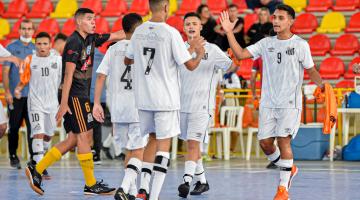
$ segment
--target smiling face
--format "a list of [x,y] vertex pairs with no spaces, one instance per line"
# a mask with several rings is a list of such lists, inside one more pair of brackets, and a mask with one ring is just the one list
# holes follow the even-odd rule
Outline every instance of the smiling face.
[[192,16],[188,17],[184,20],[184,31],[189,39],[190,38],[198,37],[200,36],[200,32],[202,29],[201,21],[198,17]]
[[95,23],[95,14],[91,13],[87,13],[83,15],[78,17],[76,20],[78,26],[80,30],[88,34],[93,34],[95,31],[96,26]]
[[290,29],[293,23],[294,23],[294,19],[287,13],[287,11],[277,9],[276,11],[275,9],[273,20],[273,24],[274,32],[279,33],[285,32],[286,31],[290,31]]
[[35,42],[36,51],[39,57],[45,57],[49,55],[51,47],[50,43],[50,39],[46,37],[40,37],[42,38],[37,38]]

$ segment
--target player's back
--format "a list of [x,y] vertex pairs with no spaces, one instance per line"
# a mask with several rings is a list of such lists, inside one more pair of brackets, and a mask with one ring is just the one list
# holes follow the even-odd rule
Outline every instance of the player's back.
[[131,42],[132,56],[128,56],[134,59],[134,64],[135,94],[138,108],[144,110],[152,110],[156,111],[171,110],[176,110],[180,109],[180,83],[178,71],[178,66],[191,59],[191,57],[186,48],[178,31],[165,23],[158,23],[148,21],[139,26],[135,31],[132,37]]

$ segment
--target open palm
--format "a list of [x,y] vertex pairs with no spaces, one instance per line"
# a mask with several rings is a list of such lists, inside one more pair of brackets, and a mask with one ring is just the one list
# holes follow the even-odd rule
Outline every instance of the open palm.
[[227,11],[223,11],[221,14],[220,20],[223,30],[227,33],[233,31],[234,28],[236,24],[237,20],[233,22],[230,21],[229,15]]

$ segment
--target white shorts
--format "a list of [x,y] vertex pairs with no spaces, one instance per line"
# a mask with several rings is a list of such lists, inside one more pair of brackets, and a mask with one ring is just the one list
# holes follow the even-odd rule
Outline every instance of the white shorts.
[[207,113],[181,113],[180,116],[180,122],[181,132],[180,139],[185,140],[192,140],[204,143],[205,142],[206,143],[209,125],[211,120],[211,116]]
[[166,139],[171,138],[180,134],[180,121],[179,112],[178,110],[174,111],[155,111],[139,110],[140,128],[142,135],[147,135],[151,133],[155,133],[156,135],[156,139]]
[[259,116],[259,131],[257,136],[259,140],[275,137],[288,137],[290,134],[294,139],[296,135],[300,126],[301,116],[301,109],[292,109],[272,108],[268,108],[260,107]]
[[56,117],[56,113],[45,113],[41,111],[29,111],[29,119],[31,126],[31,136],[33,136],[39,134],[44,134],[51,137],[52,136],[53,136],[57,125],[55,117]]
[[0,125],[3,124],[7,123],[8,121],[4,108],[1,102],[0,103]]
[[113,123],[113,132],[114,136],[119,135],[122,140],[126,140],[126,149],[129,150],[134,150],[144,148],[147,144],[147,136],[142,136],[140,130],[140,123]]

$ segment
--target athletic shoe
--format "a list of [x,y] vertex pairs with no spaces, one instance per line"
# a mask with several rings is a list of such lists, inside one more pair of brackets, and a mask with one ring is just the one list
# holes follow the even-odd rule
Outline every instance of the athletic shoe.
[[41,174],[38,173],[35,168],[36,163],[34,161],[30,161],[25,169],[25,173],[28,179],[30,187],[32,188],[32,190],[41,195],[45,194],[44,193],[44,191],[41,187],[42,178]]
[[98,195],[96,194],[105,195],[111,195],[115,189],[116,188],[109,188],[107,184],[103,183],[103,180],[99,181],[101,182],[96,182],[96,184],[90,187],[89,187],[85,185],[84,188],[84,194],[91,195]]
[[46,180],[50,180],[51,178],[51,177],[46,169],[43,171],[42,179],[43,178]]
[[122,153],[116,156],[115,157],[116,160],[119,160],[124,161],[126,156],[124,153]]
[[118,188],[114,196],[114,199],[117,200],[129,200],[128,196],[129,195],[125,193],[121,187],[119,188]]
[[102,151],[105,155],[107,159],[113,160],[113,157],[110,152],[110,148],[106,147],[102,147]]
[[93,160],[95,165],[101,165],[102,163],[102,162],[99,155],[98,154],[94,154],[93,156]]
[[132,195],[128,195],[128,199],[131,200],[136,200],[136,197]]
[[272,162],[271,162],[265,167],[268,169],[276,169],[279,167],[276,165]]
[[277,192],[277,193],[274,198],[274,200],[289,200],[289,197],[288,192],[284,186],[279,186]]
[[18,155],[10,155],[10,163],[11,167],[15,168],[16,169],[21,169],[21,165],[18,157],[16,156]]
[[140,189],[138,192],[137,197],[136,195],[136,200],[149,200],[149,193],[145,192],[147,191],[143,189]]
[[182,184],[181,185],[180,184],[178,188],[179,194],[179,196],[183,198],[187,198],[188,195],[190,190],[190,186],[188,182]]
[[189,194],[192,195],[200,195],[205,192],[209,190],[210,189],[209,186],[208,182],[207,182],[204,184],[199,181],[195,184],[195,187],[191,193]]
[[291,187],[292,181],[295,176],[297,175],[298,171],[299,171],[297,166],[293,165],[292,168],[289,181],[288,188],[289,190]]

